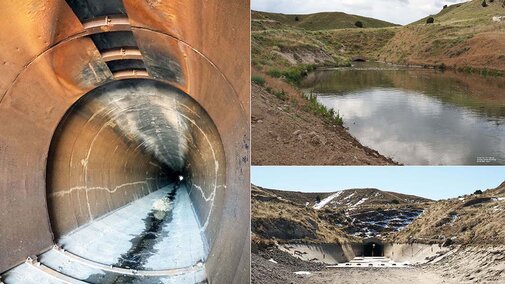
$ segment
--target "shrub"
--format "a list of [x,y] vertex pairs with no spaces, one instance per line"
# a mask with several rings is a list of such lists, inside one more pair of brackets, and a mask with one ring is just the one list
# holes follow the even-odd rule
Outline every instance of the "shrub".
[[440,63],[442,64],[436,65],[436,69],[443,71],[445,71],[447,69],[447,65],[446,67],[445,63]]
[[343,119],[338,112],[335,112],[333,108],[328,109],[328,108],[317,101],[317,96],[311,93],[306,96],[305,96],[308,101],[309,102],[307,106],[309,111],[313,112],[314,114],[318,115],[326,120],[332,124],[343,125]]
[[361,21],[356,21],[355,24],[355,26],[359,28],[363,28],[364,25],[363,24]]
[[273,77],[278,78],[282,76],[282,72],[280,70],[276,69],[271,69],[268,71],[268,75],[272,76]]
[[392,204],[400,204],[400,201],[396,199],[394,199],[393,201],[392,199]]
[[483,194],[482,190],[477,190],[473,193],[476,195],[480,195]]
[[318,194],[316,197],[316,203],[320,203],[321,202],[321,198]]
[[297,16],[295,16],[295,21],[299,21],[299,17]]
[[273,93],[274,95],[275,96],[281,100],[283,100],[283,101],[287,99],[287,97],[285,91],[283,89],[280,91],[276,91]]
[[443,9],[445,9],[449,6],[447,5],[445,5],[444,4]]
[[252,82],[255,84],[262,86],[264,86],[265,82],[264,78],[260,76],[252,76]]
[[482,7],[486,8],[484,7],[488,7],[488,5],[486,1],[487,0],[483,0],[482,5],[481,3]]
[[429,17],[426,21],[427,24],[433,24],[435,20],[434,19],[433,17]]

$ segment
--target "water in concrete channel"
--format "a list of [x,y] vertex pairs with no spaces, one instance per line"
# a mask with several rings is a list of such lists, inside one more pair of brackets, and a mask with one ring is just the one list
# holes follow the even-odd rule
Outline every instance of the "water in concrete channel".
[[[201,233],[199,223],[195,214],[185,185],[178,186],[170,185],[150,194],[123,207],[65,236],[59,240],[59,244],[69,253],[83,259],[112,267],[141,271],[166,270],[195,266],[196,268],[189,273],[172,276],[164,276],[150,277],[138,275],[124,275],[117,272],[105,271],[96,266],[86,264],[53,249],[39,256],[40,263],[63,275],[89,283],[199,283],[206,280],[204,264],[208,253],[206,241]],[[28,283],[26,279],[49,279],[48,283],[59,283],[32,266],[23,264],[3,276],[5,283]]]
[[131,240],[132,246],[128,251],[128,252],[122,255],[114,266],[124,268],[139,270],[145,269],[144,265],[149,257],[156,253],[154,246],[160,239],[168,236],[169,232],[162,230],[164,224],[172,221],[173,215],[173,210],[172,206],[179,186],[177,185],[161,199],[155,202],[154,207],[144,220],[145,228],[142,233]]
[[401,163],[415,165],[476,165],[505,164],[505,78],[465,74],[448,71],[444,72],[417,68],[398,67],[382,64],[356,63],[355,67],[321,71],[310,74],[302,84],[308,94],[315,94],[319,102],[327,107],[332,108],[343,117],[344,125],[349,128],[349,132],[363,144]]

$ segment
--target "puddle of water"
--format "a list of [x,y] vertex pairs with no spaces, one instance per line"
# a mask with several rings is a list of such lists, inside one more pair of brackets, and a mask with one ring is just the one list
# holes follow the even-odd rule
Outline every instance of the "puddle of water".
[[505,78],[486,78],[481,76],[420,69],[397,68],[389,65],[376,64],[372,65],[360,64],[353,68],[321,71],[310,74],[302,84],[307,91],[317,95],[319,102],[336,111],[343,117],[345,126],[349,128],[349,132],[363,144],[404,164],[419,165],[505,165]]

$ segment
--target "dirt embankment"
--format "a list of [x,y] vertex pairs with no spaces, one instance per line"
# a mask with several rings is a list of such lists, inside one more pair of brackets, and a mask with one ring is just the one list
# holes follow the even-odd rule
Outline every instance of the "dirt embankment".
[[[348,235],[328,219],[319,216],[319,212],[311,207],[308,207],[283,198],[273,193],[256,186],[252,184],[251,188],[252,202],[251,229],[253,237],[253,247],[260,247],[266,245],[270,245],[274,243],[291,242],[322,243],[341,243],[357,241],[357,238]],[[340,212],[341,218],[345,218]]]
[[383,156],[376,151],[362,145],[353,137],[347,131],[343,126],[329,122],[319,115],[311,111],[308,105],[309,103],[297,89],[279,79],[269,77],[254,70],[254,75],[263,77],[265,81],[263,86],[252,84],[252,165],[390,165],[397,164],[391,159]]
[[397,242],[440,243],[446,242],[464,245],[505,245],[505,231],[502,226],[505,222],[505,184],[502,184],[494,189],[487,190],[483,192],[477,191],[475,194],[467,195],[452,199],[439,201],[430,206],[422,215],[407,227],[394,236],[392,241]]
[[304,275],[298,275],[294,272],[305,271],[312,271],[310,272],[326,270],[325,264],[304,261],[294,257],[287,253],[275,248],[268,248],[270,249],[256,250],[252,250],[251,261],[251,279],[252,283],[278,284],[293,283],[307,283]]
[[457,283],[505,283],[505,246],[464,246],[453,250],[452,253],[435,264],[429,265],[425,268],[434,272],[447,279],[452,279]]

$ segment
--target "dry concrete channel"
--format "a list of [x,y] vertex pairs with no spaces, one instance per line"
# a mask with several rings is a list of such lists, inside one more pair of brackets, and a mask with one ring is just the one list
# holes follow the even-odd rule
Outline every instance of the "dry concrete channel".
[[428,263],[433,263],[439,260],[438,256],[449,251],[448,248],[437,245],[413,244],[396,244],[384,243],[378,238],[363,239],[363,243],[357,244],[291,244],[279,245],[279,249],[289,253],[293,256],[306,261],[311,261],[326,264],[327,268],[409,268]]
[[240,1],[67,0],[27,1],[4,1],[0,13],[0,87],[0,283],[244,283],[248,281],[250,264],[249,209],[249,56],[249,6]]

